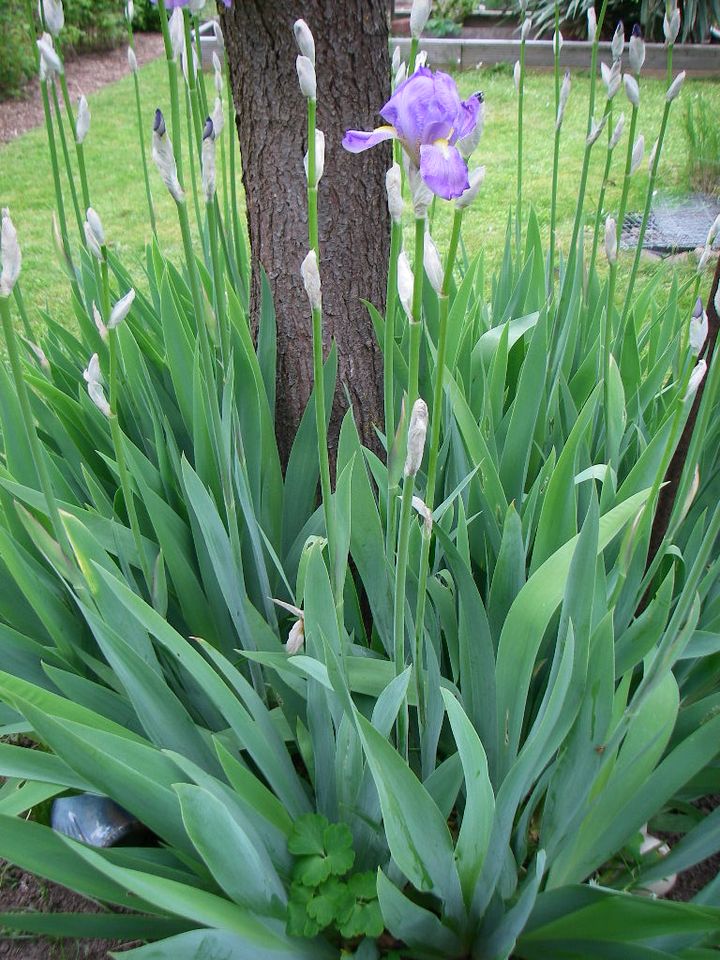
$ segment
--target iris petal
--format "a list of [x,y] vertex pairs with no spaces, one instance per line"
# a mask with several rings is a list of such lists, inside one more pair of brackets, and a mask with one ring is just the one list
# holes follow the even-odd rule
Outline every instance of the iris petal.
[[457,148],[446,143],[437,143],[430,145],[423,145],[420,150],[421,155],[420,172],[423,180],[433,193],[447,200],[454,199],[460,196],[469,186],[468,172],[464,161]]
[[391,126],[385,126],[377,128],[371,132],[351,130],[346,131],[345,135],[342,142],[342,146],[351,153],[357,153],[362,152],[380,143],[390,139],[394,139],[397,135],[395,129]]
[[480,110],[480,102],[478,98],[474,96],[460,103],[452,142],[462,139],[470,134],[474,129],[477,124]]

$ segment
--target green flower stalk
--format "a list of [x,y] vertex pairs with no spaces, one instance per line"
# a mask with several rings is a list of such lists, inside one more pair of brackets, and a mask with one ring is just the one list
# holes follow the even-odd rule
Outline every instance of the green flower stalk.
[[600,229],[604,206],[605,195],[607,188],[614,150],[623,133],[625,121],[625,115],[621,114],[614,128],[612,128],[612,105],[608,118],[608,144],[602,181],[597,206],[591,256],[588,275],[592,275],[595,265],[600,235]]
[[619,332],[618,336],[622,336],[624,327],[631,304],[641,256],[643,242],[648,223],[654,190],[664,139],[666,134],[671,106],[679,93],[685,78],[684,70],[675,79],[667,90],[660,130],[656,144],[653,150],[650,166],[650,175],[646,195],[645,205],[637,243],[635,255],[623,307]]
[[203,191],[205,200],[213,278],[214,305],[219,327],[222,355],[226,366],[230,359],[230,342],[225,301],[224,278],[218,245],[218,229],[216,211],[216,160],[215,131],[213,121],[209,116],[204,127],[202,147],[202,173]]
[[[413,405],[409,425],[399,530],[394,598],[393,639],[395,669],[396,675],[400,675],[405,668],[405,621],[406,583],[410,530],[415,477],[422,463],[428,422],[428,413],[427,406],[421,398],[417,398]],[[408,755],[408,721],[406,701],[398,716],[397,729],[397,749],[407,761]],[[421,670],[421,663],[416,660],[415,667],[417,676]]]
[[[552,182],[550,228],[550,245],[548,261],[548,270],[547,285],[548,295],[552,292],[554,285],[554,270],[556,239],[557,194],[558,188],[560,139],[564,109],[561,105],[562,90],[560,79],[560,59],[561,37],[559,26],[559,4],[556,0],[555,7],[555,28],[553,49],[554,53],[554,75],[556,120],[554,135],[553,169]],[[569,96],[569,71],[564,75],[568,85],[567,92]]]
[[677,0],[671,0],[666,10],[663,22],[663,28],[665,40],[667,47],[667,63],[666,72],[667,84],[670,85],[672,78],[672,68],[674,45],[678,36],[681,24],[681,16],[677,4]]
[[397,299],[398,259],[402,245],[402,219],[404,206],[402,192],[402,173],[400,165],[395,162],[386,174],[386,188],[389,212],[391,219],[391,242],[388,272],[383,348],[384,372],[384,421],[386,438],[388,471],[387,476],[386,507],[386,551],[388,560],[392,559],[395,540],[396,486],[392,481],[390,459],[396,431],[394,407],[395,384],[394,379],[395,320]]
[[10,297],[19,277],[22,259],[16,231],[8,212],[4,208],[0,228],[0,255],[2,259],[2,269],[0,273],[0,319],[13,378],[32,458],[46,505],[48,515],[56,538],[67,559],[72,558],[73,552],[60,516],[49,473],[45,449],[38,439],[28,391],[22,367],[17,337],[10,313]]
[[128,48],[127,55],[129,68],[133,77],[133,81],[138,129],[138,135],[146,197],[151,227],[153,235],[157,237],[156,219],[149,180],[143,118],[140,89],[138,74],[138,63],[134,48],[134,33],[132,24],[134,13],[134,7],[131,0],[125,6],[125,14],[128,38]]
[[[317,83],[314,58],[315,54],[314,42],[310,44],[306,36],[311,32],[298,21],[294,27],[300,53],[295,61],[299,85],[307,105],[307,152],[306,161],[309,252],[302,264],[301,273],[310,304],[312,317],[314,393],[321,493],[331,571],[335,572],[335,528],[329,464],[327,428],[325,416],[325,398],[323,360],[323,334],[321,285],[319,269],[320,257],[318,219],[318,188],[324,160],[324,136],[319,138],[316,123],[317,99]],[[342,584],[334,583],[336,603],[341,603]]]
[[517,188],[516,211],[517,234],[519,242],[520,225],[522,210],[522,185],[523,163],[523,113],[525,70],[525,53],[526,41],[532,26],[531,18],[526,17],[521,28],[520,59],[515,63],[514,74],[515,83],[518,96],[517,125]]

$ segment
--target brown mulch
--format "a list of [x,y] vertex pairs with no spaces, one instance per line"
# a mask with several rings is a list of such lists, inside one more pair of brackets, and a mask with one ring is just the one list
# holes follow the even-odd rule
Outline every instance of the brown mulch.
[[[66,75],[71,98],[75,103],[81,94],[88,95],[105,85],[115,81],[128,74],[127,48],[124,44],[114,50],[84,53],[68,58],[66,65]],[[27,85],[21,98],[0,102],[0,143],[8,142],[30,129],[44,122],[43,108],[38,79],[34,78]],[[135,47],[138,63],[142,65],[160,56],[163,51],[163,40],[161,34],[144,33],[135,35]]]

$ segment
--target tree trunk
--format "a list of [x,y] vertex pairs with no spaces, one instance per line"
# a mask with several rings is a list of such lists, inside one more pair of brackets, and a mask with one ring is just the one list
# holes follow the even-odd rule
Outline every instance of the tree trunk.
[[360,156],[347,154],[340,145],[345,128],[373,129],[378,111],[390,95],[387,0],[237,0],[221,17],[230,67],[241,153],[254,278],[251,294],[252,323],[256,330],[260,301],[258,266],[264,267],[272,289],[277,317],[277,387],[276,430],[282,461],[286,463],[295,434],[312,389],[312,346],[310,309],[300,275],[300,265],[308,250],[306,184],[302,160],[307,148],[306,103],[299,90],[295,65],[297,51],[292,28],[295,20],[303,16],[315,36],[318,86],[318,123],[326,138],[325,172],[319,188],[320,269],[323,286],[325,356],[333,338],[338,346],[339,374],[330,427],[329,447],[334,452],[348,393],[363,441],[375,447],[374,425],[382,425],[382,359],[363,298],[383,309],[389,244],[389,224],[383,179],[392,157],[387,143]]

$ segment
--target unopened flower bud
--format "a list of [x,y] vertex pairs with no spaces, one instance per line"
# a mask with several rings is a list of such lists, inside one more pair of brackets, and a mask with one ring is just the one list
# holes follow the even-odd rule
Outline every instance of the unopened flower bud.
[[16,283],[20,273],[22,258],[16,230],[10,216],[7,208],[3,208],[0,229],[0,256],[2,264],[0,275],[0,297],[9,297]]
[[306,22],[302,19],[298,19],[294,24],[293,29],[297,46],[301,54],[310,60],[311,64],[315,66],[315,43],[313,35]]
[[402,178],[400,166],[395,162],[386,173],[386,187],[388,208],[391,219],[395,224],[400,224],[402,220],[404,206],[402,194]]
[[621,137],[624,130],[625,119],[625,115],[621,114],[617,122],[609,142],[609,149],[612,150],[616,147]]
[[623,79],[626,95],[632,106],[637,109],[639,107],[640,99],[639,87],[635,78],[629,74],[624,74]]
[[629,44],[628,58],[631,70],[635,73],[639,75],[645,60],[645,45],[639,24],[634,24]]
[[709,230],[706,241],[707,245],[712,246],[712,245],[720,232],[720,213],[714,221]]
[[428,209],[433,199],[433,194],[422,178],[419,169],[404,151],[403,156],[408,182],[412,200],[414,214],[416,219],[424,219],[427,215]]
[[82,95],[79,99],[78,110],[76,121],[76,142],[82,144],[89,131],[91,116],[86,96]]
[[700,359],[691,373],[684,399],[687,400],[694,397],[704,378],[707,371],[707,364],[705,360]]
[[206,204],[211,204],[215,196],[216,188],[215,136],[213,121],[208,116],[204,127],[201,152],[202,168],[202,180],[203,192]]
[[176,61],[183,53],[185,46],[184,22],[182,9],[176,6],[169,20],[169,32],[171,43],[173,57]]
[[216,97],[213,111],[211,115],[215,137],[216,140],[220,135],[224,127],[224,115],[221,97]]
[[133,22],[134,16],[134,5],[133,0],[127,0],[125,7],[125,17],[129,24]]
[[415,62],[415,66],[416,70],[427,65],[428,55],[427,50],[422,50],[417,53]]
[[513,76],[516,92],[519,92],[520,83],[521,75],[521,67],[520,62],[521,61],[517,60],[514,65],[513,72]]
[[617,225],[615,220],[612,216],[608,216],[606,220],[605,231],[605,250],[608,261],[611,265],[615,264],[617,260]]
[[109,404],[105,396],[102,384],[98,354],[93,354],[87,366],[82,375],[87,383],[88,394],[90,398],[95,405],[106,417],[110,417],[111,411]]
[[393,81],[393,89],[395,89],[402,83],[403,83],[407,76],[407,64],[403,61],[400,65],[395,74]]
[[604,113],[599,121],[592,120],[590,132],[586,139],[586,146],[590,147],[593,146],[598,139],[607,122],[608,113]]
[[410,16],[410,31],[413,38],[420,38],[430,15],[432,5],[430,0],[413,0]]
[[137,73],[138,69],[138,64],[137,60],[136,55],[132,47],[128,46],[127,55],[128,64],[130,69],[132,73]]
[[412,324],[413,316],[412,310],[413,300],[414,276],[405,251],[402,251],[398,257],[397,272],[397,285],[399,298],[408,319]]
[[611,43],[611,52],[614,61],[618,61],[622,56],[625,42],[624,37],[624,27],[622,21],[619,21],[616,27]]
[[429,232],[426,231],[424,240],[423,259],[425,272],[434,290],[439,296],[443,291],[444,271],[441,259],[436,246]]
[[401,54],[400,47],[396,45],[393,51],[391,63],[391,71],[394,76],[397,72],[401,63]]
[[310,250],[301,265],[301,274],[305,288],[310,304],[312,311],[321,310],[322,305],[321,282],[315,250]]
[[408,432],[407,445],[407,451],[404,472],[404,477],[414,477],[419,471],[423,458],[428,422],[428,409],[424,400],[418,398],[413,405]]
[[304,161],[306,177],[310,187],[317,187],[324,173],[325,153],[325,137],[323,131],[316,128],[315,133],[315,173],[314,182],[310,184],[309,173],[309,155],[306,153]]
[[287,641],[285,645],[286,652],[290,655],[297,654],[303,647],[305,639],[304,632],[304,620],[301,616],[293,625],[289,632]]
[[103,319],[95,303],[93,301],[92,306],[93,319],[98,332],[103,340],[107,340],[108,332],[107,328],[103,321]]
[[469,173],[469,187],[455,201],[456,209],[464,209],[471,205],[475,199],[485,178],[485,167],[481,166],[476,168]]
[[665,98],[667,102],[672,102],[677,97],[684,82],[686,75],[685,71],[681,71],[673,81],[667,91]]
[[49,33],[43,33],[42,37],[36,41],[38,49],[40,53],[40,78],[42,82],[51,79],[52,77],[63,73],[63,65],[59,57],[54,48],[52,37]]
[[597,30],[597,18],[594,6],[588,7],[587,16],[588,40],[591,44],[595,41]]
[[554,55],[559,57],[561,51],[564,43],[563,35],[560,30],[555,30],[553,37],[553,49]]
[[700,274],[703,272],[708,262],[711,255],[712,251],[710,244],[706,244],[700,257],[698,263],[697,268],[697,273]]
[[659,140],[657,138],[651,150],[648,160],[648,170],[650,174],[652,174],[659,144]]
[[691,350],[695,355],[699,355],[707,339],[709,327],[707,314],[703,307],[702,300],[698,296],[689,327],[689,343]]
[[42,16],[46,28],[54,37],[58,37],[64,26],[64,12],[61,0],[42,0]]
[[681,15],[678,7],[676,5],[668,17],[667,11],[663,22],[663,28],[666,45],[675,44],[681,24]]
[[96,211],[92,207],[88,207],[86,214],[86,220],[91,230],[98,245],[102,247],[105,243],[105,238],[104,229],[100,218]]
[[43,349],[37,344],[30,341],[26,341],[38,361],[39,365],[44,371],[48,372],[51,370],[51,366]]
[[641,165],[644,152],[644,136],[641,134],[637,139],[634,146],[631,159],[630,171],[629,172],[631,176]]
[[483,133],[484,128],[485,110],[485,99],[482,91],[478,91],[472,96],[477,99],[479,104],[476,123],[472,131],[464,137],[457,141],[456,145],[461,154],[466,161],[474,152],[478,145]]
[[225,43],[224,38],[220,24],[217,20],[213,20],[212,25],[213,33],[215,42],[218,48],[223,51],[225,50]]
[[107,329],[114,329],[126,319],[130,311],[136,295],[134,288],[131,288],[127,294],[117,302],[112,309],[107,325]]
[[529,35],[532,28],[532,20],[530,17],[526,17],[523,22],[521,29],[521,43],[525,43]]
[[152,152],[153,159],[164,183],[177,203],[184,203],[184,194],[178,178],[176,163],[171,142],[166,129],[164,118],[161,111],[157,108],[153,127]]
[[571,82],[570,71],[566,70],[560,92],[556,122],[556,129],[560,129],[562,122],[571,87]]
[[430,532],[432,528],[433,522],[432,512],[421,498],[417,496],[412,496],[412,505],[413,507],[423,519],[426,532]]
[[217,52],[213,51],[212,58],[214,77],[214,84],[217,96],[222,97],[224,86],[222,64],[217,54]]
[[310,59],[303,55],[299,55],[296,60],[296,66],[299,83],[301,91],[304,97],[311,100],[315,100],[317,93],[317,85],[315,69]]
[[103,260],[103,252],[89,223],[86,219],[83,226],[87,249],[96,259]]

